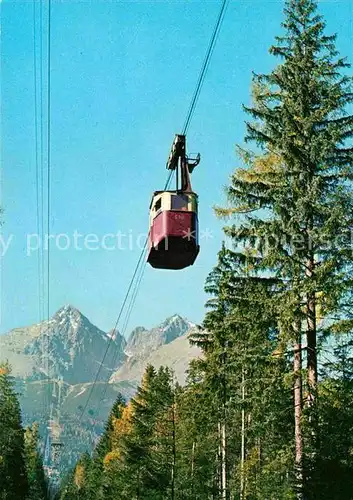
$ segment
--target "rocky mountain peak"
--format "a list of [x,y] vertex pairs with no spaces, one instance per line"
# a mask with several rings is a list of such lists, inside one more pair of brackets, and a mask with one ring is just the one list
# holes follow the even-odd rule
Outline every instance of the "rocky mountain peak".
[[128,357],[144,358],[149,353],[157,349],[161,346],[170,343],[174,340],[185,334],[193,325],[192,323],[183,318],[179,315],[175,314],[164,321],[159,325],[149,330],[142,326],[136,328],[130,333],[125,351]]
[[77,330],[81,326],[85,324],[90,324],[89,320],[76,308],[69,304],[60,308],[53,316],[51,320],[52,323],[56,323],[60,325],[64,325],[73,329]]
[[52,339],[56,338],[56,344],[60,343],[67,349],[76,348],[86,342],[93,332],[101,337],[105,336],[105,333],[96,327],[76,308],[69,304],[59,309],[47,323],[47,333]]
[[[3,359],[15,360],[17,373],[21,373],[24,378],[37,380],[48,377],[62,379],[69,384],[84,383],[94,380],[101,361],[105,356],[104,364],[100,371],[100,380],[106,380],[125,365],[129,371],[131,363],[135,366],[140,363],[143,367],[146,359],[161,348],[167,347],[176,341],[188,346],[186,334],[194,325],[178,314],[171,316],[153,328],[148,329],[143,326],[139,326],[132,331],[127,341],[117,330],[112,330],[108,333],[103,331],[90,322],[88,318],[70,303],[59,309],[50,319],[34,325],[15,329],[0,337],[0,351]],[[104,356],[109,344],[109,349]]]
[[82,314],[77,308],[70,304],[67,304],[63,306],[54,314],[53,318],[58,317],[75,315],[73,316],[83,316]]
[[134,340],[139,337],[140,334],[147,331],[147,329],[146,328],[142,326],[138,326],[132,330],[128,338],[129,343],[134,343]]
[[69,304],[60,308],[50,319],[36,325],[22,328],[20,338],[16,331],[10,332],[3,340],[4,348],[12,350],[16,349],[16,354],[25,356],[32,368],[30,373],[26,370],[30,377],[38,378],[50,376],[60,378],[69,383],[87,382],[92,380],[103,357],[109,341],[111,343],[110,348],[100,373],[103,381],[125,361],[126,356],[123,352],[126,342],[118,331],[113,338],[109,338],[108,334],[91,323],[77,308]]
[[196,324],[183,317],[178,314],[174,314],[174,315],[169,317],[161,323],[160,327],[163,328],[168,327],[172,325],[177,325],[187,329],[194,328]]
[[[140,326],[133,330],[127,343],[124,337],[115,329],[107,333],[94,326],[74,305],[67,304],[59,309],[50,319],[28,326],[16,328],[0,336],[0,360],[8,360],[18,383],[18,391],[21,395],[23,414],[26,424],[35,421],[47,425],[48,396],[49,392],[56,411],[60,411],[60,418],[63,423],[63,443],[67,439],[76,440],[78,446],[74,451],[80,454],[87,449],[87,442],[93,441],[90,434],[86,441],[77,440],[77,436],[83,437],[81,423],[78,419],[90,393],[92,395],[86,416],[88,423],[92,421],[89,411],[94,411],[94,429],[97,429],[97,422],[103,411],[105,419],[119,392],[129,399],[133,394],[147,365],[152,364],[157,369],[161,366],[169,366],[174,372],[178,381],[183,384],[189,361],[200,355],[199,349],[189,345],[187,331],[194,325],[179,315],[175,314],[151,329]],[[104,397],[102,401],[102,390],[104,383]]]
[[128,358],[124,364],[111,376],[110,382],[116,382],[122,380],[128,380],[139,381],[146,366],[150,363],[157,368],[161,366],[170,366],[174,371],[177,378],[181,383],[185,383],[185,374],[189,361],[201,354],[199,349],[189,344],[188,334],[197,326],[178,314],[175,314],[165,320],[157,326],[149,330],[142,326],[135,328],[131,333],[124,351]]

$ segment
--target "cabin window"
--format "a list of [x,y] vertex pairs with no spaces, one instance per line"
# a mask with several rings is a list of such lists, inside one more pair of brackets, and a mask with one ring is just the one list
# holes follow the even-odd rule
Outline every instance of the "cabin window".
[[188,204],[189,200],[188,196],[182,195],[174,195],[173,197],[172,195],[171,205],[171,209],[174,210],[188,210]]
[[154,206],[156,212],[161,209],[162,201],[162,199],[160,198],[156,201],[155,206],[155,208]]

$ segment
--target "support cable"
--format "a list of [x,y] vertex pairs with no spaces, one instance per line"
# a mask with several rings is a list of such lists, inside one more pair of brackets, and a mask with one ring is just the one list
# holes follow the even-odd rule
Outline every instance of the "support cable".
[[[37,234],[40,242],[38,254],[37,270],[38,278],[38,307],[41,343],[41,363],[47,379],[47,385],[45,393],[45,404],[49,416],[50,412],[50,393],[49,374],[48,370],[49,364],[48,360],[49,356],[47,336],[43,335],[43,324],[46,316],[45,307],[45,275],[44,238],[45,217],[44,214],[44,167],[45,163],[44,158],[44,121],[43,116],[44,108],[43,75],[44,71],[43,42],[43,0],[39,0],[39,13],[37,9],[37,0],[33,0],[33,70],[34,78],[33,82],[34,86],[34,124],[35,148],[36,221]],[[48,451],[49,441],[49,431],[46,427],[45,447]]]
[[[146,267],[146,262],[145,260],[140,268],[139,274],[136,280],[136,284],[131,296],[130,302],[127,311],[125,318],[124,324],[121,333],[121,335],[125,338],[126,333],[129,322],[136,300],[140,287]],[[110,378],[110,375],[105,383],[102,395],[99,402],[99,406],[104,400],[107,390]],[[112,365],[114,368],[117,361],[118,356],[119,352],[118,349],[116,349],[113,360]]]
[[[100,373],[112,342],[116,334],[118,325],[122,316],[130,295],[131,290],[133,290],[132,296],[136,298],[140,284],[142,280],[143,273],[141,273],[141,268],[144,268],[146,263],[143,258],[147,249],[148,237],[147,235],[142,249],[127,290],[122,303],[116,322],[109,340],[101,362],[100,363],[95,379],[90,389],[88,397],[79,417],[79,422],[81,422],[90,401],[92,397],[95,386],[97,384]],[[168,175],[164,188],[166,191],[171,181],[172,175],[172,170]],[[129,304],[130,314],[131,314],[133,305]],[[109,384],[109,377],[104,384]],[[133,288],[134,282],[136,289]],[[139,275],[140,277],[135,280]],[[106,392],[106,386],[104,391]]]
[[[86,411],[93,394],[94,389],[98,381],[100,373],[116,332],[119,323],[131,292],[133,290],[128,308],[124,326],[126,329],[142,279],[145,265],[143,258],[147,248],[148,237],[147,236],[131,279],[121,307],[116,322],[97,372],[95,379],[90,389],[88,397],[79,418],[80,423]],[[195,109],[213,52],[220,30],[223,20],[228,0],[223,0],[222,5],[217,20],[206,54],[199,76],[196,87],[184,124],[183,131],[183,135],[186,135],[189,126],[193,116]],[[168,190],[170,187],[174,171],[170,170],[167,180],[165,184],[164,191]],[[105,383],[104,396],[106,392],[106,387],[109,381],[110,376]],[[133,288],[134,282],[136,286]]]
[[[50,299],[50,263],[50,250],[51,252],[50,243],[50,223],[51,201],[51,0],[48,0],[48,21],[47,44],[47,124],[47,199],[47,223],[46,227],[47,265],[46,271],[47,273],[47,301],[46,316],[48,324],[47,326],[48,346],[48,378],[50,382],[50,370],[49,345]],[[53,412],[53,400],[51,396],[50,405],[50,421],[52,420]]]
[[89,394],[85,404],[81,412],[79,419],[81,422],[88,405],[91,398],[96,384],[97,384],[100,373],[106,358],[110,347],[117,331],[117,328],[125,307],[131,290],[140,266],[144,255],[147,244],[147,239],[141,252],[136,266],[131,279],[120,310],[114,327],[103,356],[102,361],[101,361],[93,383],[91,386]]
[[186,135],[192,118],[194,113],[195,109],[201,90],[208,68],[213,51],[219,34],[224,17],[228,1],[229,0],[223,0],[223,1],[217,20],[206,54],[196,85],[195,91],[192,98],[186,118],[184,123],[182,135]]

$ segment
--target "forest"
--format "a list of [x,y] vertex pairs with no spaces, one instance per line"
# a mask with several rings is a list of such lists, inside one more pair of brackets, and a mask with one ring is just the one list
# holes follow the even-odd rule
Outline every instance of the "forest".
[[0,371],[0,479],[2,500],[47,500],[49,494],[57,500],[139,499],[150,500],[178,499],[182,500],[266,500],[297,499],[348,500],[353,498],[353,255],[352,250],[353,208],[353,119],[352,111],[353,93],[349,62],[336,50],[336,35],[327,34],[325,23],[314,0],[286,0],[281,33],[269,49],[276,62],[270,74],[253,74],[251,89],[252,104],[244,108],[248,116],[244,145],[237,147],[237,164],[226,189],[227,205],[215,207],[216,215],[224,221],[224,242],[220,243],[219,259],[204,285],[209,298],[204,322],[189,340],[201,348],[203,355],[190,363],[186,386],[177,385],[171,369],[148,366],[135,396],[129,402],[119,397],[113,407],[104,432],[92,454],[84,454],[56,492],[50,492],[36,445],[38,438],[36,427],[22,429],[20,411],[7,365]]

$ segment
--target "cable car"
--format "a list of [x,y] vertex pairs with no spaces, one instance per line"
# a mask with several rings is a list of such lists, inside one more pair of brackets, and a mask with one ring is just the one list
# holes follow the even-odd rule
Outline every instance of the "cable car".
[[[179,270],[194,264],[199,252],[198,227],[198,195],[191,190],[190,174],[200,160],[200,154],[193,160],[186,157],[186,144],[185,135],[177,134],[173,143],[172,148],[167,164],[168,170],[176,170],[176,190],[155,191],[150,206],[150,218],[148,244],[148,261],[153,268]],[[181,182],[179,186],[179,174]]]

